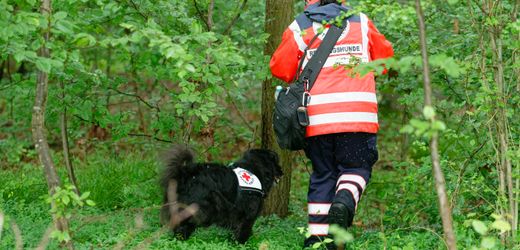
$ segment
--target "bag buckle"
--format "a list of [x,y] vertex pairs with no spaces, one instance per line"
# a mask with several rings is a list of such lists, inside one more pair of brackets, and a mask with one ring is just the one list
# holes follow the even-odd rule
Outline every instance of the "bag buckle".
[[305,91],[302,96],[302,106],[306,107],[310,101],[311,97],[311,96],[310,92]]
[[308,89],[309,85],[309,81],[308,77],[304,77],[302,82],[304,87],[304,91],[307,92],[309,88]]

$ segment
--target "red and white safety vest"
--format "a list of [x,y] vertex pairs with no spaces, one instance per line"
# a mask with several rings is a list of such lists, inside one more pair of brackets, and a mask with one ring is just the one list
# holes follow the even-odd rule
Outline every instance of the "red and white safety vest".
[[[348,70],[341,65],[352,63],[354,58],[358,61],[365,62],[393,56],[392,46],[378,30],[365,14],[360,14],[350,18],[345,29],[328,58],[310,92],[311,96],[308,108],[310,123],[306,132],[306,137],[328,134],[346,132],[360,132],[377,133],[379,127],[378,122],[378,110],[374,74],[370,73],[362,78],[348,76]],[[282,42],[271,58],[270,66],[273,76],[290,83],[294,79],[300,59],[312,39],[322,26],[321,22],[313,22],[306,16],[302,14],[290,25],[283,35]],[[318,47],[329,28],[325,28],[325,30],[309,48],[303,63],[302,70]]]

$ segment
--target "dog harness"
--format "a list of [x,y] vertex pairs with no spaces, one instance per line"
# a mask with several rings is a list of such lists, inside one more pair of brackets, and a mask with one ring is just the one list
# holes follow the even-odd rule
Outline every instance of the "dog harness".
[[262,189],[262,185],[258,177],[249,171],[245,169],[238,167],[234,168],[233,169],[233,170],[237,178],[238,184],[238,193],[239,195],[243,193],[258,194],[262,196],[266,195],[265,194]]

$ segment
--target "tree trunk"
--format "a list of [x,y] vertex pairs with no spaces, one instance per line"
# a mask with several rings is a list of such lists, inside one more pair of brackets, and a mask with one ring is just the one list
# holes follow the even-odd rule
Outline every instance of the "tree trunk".
[[511,236],[515,235],[517,228],[517,212],[517,203],[515,200],[512,166],[511,160],[508,155],[509,149],[509,121],[506,113],[508,105],[506,98],[508,86],[506,86],[504,75],[504,65],[502,53],[503,49],[501,33],[501,28],[494,26],[490,30],[490,38],[493,51],[494,77],[497,88],[498,105],[496,106],[497,110],[497,115],[495,119],[497,130],[497,135],[499,143],[499,152],[500,184],[501,196],[508,200],[509,210],[509,222],[512,227]]
[[[272,189],[268,197],[264,207],[263,214],[276,214],[284,218],[288,213],[288,204],[291,181],[292,159],[290,152],[285,150],[281,150],[275,140],[274,135],[274,131],[272,125],[272,120],[274,105],[274,79],[268,78],[262,83],[262,109],[261,132],[261,147],[267,149],[271,149],[277,152],[280,156],[280,161],[284,175],[279,184]],[[265,30],[270,36],[264,50],[264,54],[271,56],[280,42],[283,32],[293,19],[293,8],[294,0],[266,0],[266,9]]]
[[[491,45],[492,55],[491,65],[493,70],[493,79],[496,86],[495,98],[490,105],[493,109],[490,115],[493,123],[490,125],[494,134],[492,134],[497,145],[494,146],[496,153],[496,167],[499,180],[498,198],[499,212],[511,225],[512,229],[509,235],[501,234],[503,241],[511,241],[514,245],[518,228],[518,192],[519,180],[513,172],[513,165],[509,154],[512,146],[512,137],[510,133],[508,113],[510,109],[508,101],[508,91],[514,88],[514,82],[510,83],[506,81],[505,74],[505,63],[503,57],[504,50],[502,32],[509,22],[507,21],[494,24],[484,24],[489,28],[484,31],[489,35],[489,44]],[[486,18],[501,20],[508,20],[510,13],[506,12],[501,1],[496,1],[488,0],[482,2],[479,7]],[[511,16],[511,22],[515,22],[520,1],[516,1]],[[512,53],[512,62],[515,62],[517,53],[513,48]],[[516,89],[520,91],[520,83],[517,83]],[[518,74],[519,69],[513,69],[513,72]],[[487,74],[483,70],[482,75]],[[481,63],[485,65],[485,60]],[[510,236],[509,240],[506,236]]]
[[[438,148],[438,133],[433,133],[430,144],[431,157],[435,182],[436,191],[438,196],[441,215],[445,239],[449,250],[453,250],[457,248],[455,235],[453,229],[453,224],[450,204],[447,196],[444,176],[440,164]],[[421,5],[420,0],[415,1],[420,33],[421,52],[422,56],[423,68],[424,94],[424,102],[425,107],[429,106],[432,107],[432,90],[430,78],[430,72],[429,68],[426,38],[426,30],[424,21],[424,17]]]
[[[56,188],[60,186],[60,180],[51,157],[49,146],[46,137],[46,133],[44,125],[45,121],[45,113],[47,97],[48,79],[48,74],[42,71],[38,71],[37,76],[35,102],[33,107],[32,122],[32,128],[33,140],[35,144],[35,148],[38,153],[39,159],[44,168],[44,171],[48,186],[49,192],[51,196],[55,193]],[[50,35],[51,15],[51,0],[42,0],[41,12],[47,19],[48,25],[43,32],[44,42],[38,53],[40,57],[49,58],[50,54],[46,44],[49,40]],[[64,217],[58,217],[53,214],[53,218],[56,229],[60,231],[68,231],[68,220]],[[66,245],[69,249],[73,248],[71,240]],[[53,201],[50,205],[54,208],[56,205]]]

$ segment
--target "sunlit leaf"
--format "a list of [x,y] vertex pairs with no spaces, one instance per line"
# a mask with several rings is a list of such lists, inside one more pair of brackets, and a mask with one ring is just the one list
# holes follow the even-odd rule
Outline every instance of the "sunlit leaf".
[[481,235],[485,235],[487,233],[488,229],[488,227],[481,221],[477,220],[473,220],[472,225],[476,232],[480,234]]

